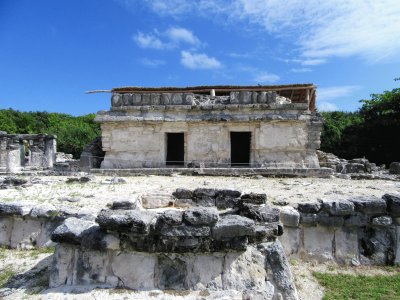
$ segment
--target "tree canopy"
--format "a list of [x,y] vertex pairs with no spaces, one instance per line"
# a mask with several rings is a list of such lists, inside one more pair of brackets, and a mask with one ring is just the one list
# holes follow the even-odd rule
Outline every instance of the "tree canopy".
[[366,157],[371,161],[380,164],[388,164],[393,161],[400,161],[400,146],[397,140],[400,132],[400,88],[396,88],[390,91],[385,91],[381,94],[371,94],[371,99],[360,100],[362,107],[356,112],[328,112],[322,113],[325,122],[321,138],[321,149],[327,152],[331,152],[341,157],[345,158]]
[[73,154],[75,158],[79,158],[84,146],[93,141],[96,137],[100,135],[100,128],[98,124],[94,122],[95,113],[76,117],[66,114],[42,112],[22,112],[11,109],[0,110],[0,130],[13,134],[36,134],[40,133],[57,135],[57,151]]

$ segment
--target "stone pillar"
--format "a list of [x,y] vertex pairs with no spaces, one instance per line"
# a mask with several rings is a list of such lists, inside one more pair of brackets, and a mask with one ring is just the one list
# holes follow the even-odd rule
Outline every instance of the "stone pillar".
[[7,172],[16,173],[21,171],[21,161],[20,148],[19,141],[17,140],[11,140],[11,138],[8,142],[7,149],[6,166],[6,170]]
[[47,164],[42,167],[52,168],[56,160],[56,154],[57,150],[56,143],[56,138],[54,137],[49,137],[45,142],[45,156]]

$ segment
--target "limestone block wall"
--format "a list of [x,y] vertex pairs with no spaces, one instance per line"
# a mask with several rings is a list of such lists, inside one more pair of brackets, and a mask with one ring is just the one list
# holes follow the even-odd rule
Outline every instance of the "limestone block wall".
[[202,163],[207,167],[229,167],[231,158],[230,137],[230,132],[251,132],[250,155],[250,165],[254,167],[305,167],[314,168],[319,166],[315,151],[315,144],[312,139],[308,124],[304,121],[280,121],[273,122],[245,122],[227,123],[217,122],[213,123],[203,122],[176,122],[154,123],[146,122],[140,123],[136,122],[102,123],[102,131],[103,149],[106,153],[102,166],[104,169],[113,168],[164,167],[166,158],[166,132],[183,132],[185,141],[184,150],[186,163]]
[[30,206],[24,206],[12,203],[0,203],[0,246],[21,249],[27,249],[48,247],[54,244],[50,238],[51,234],[54,230],[63,220],[63,218],[58,218],[53,207],[38,206],[34,207]]
[[[170,207],[162,209],[169,200],[165,203],[155,195],[142,197],[141,204],[124,201],[115,201],[109,209],[102,210],[94,221],[85,219],[67,218],[52,234],[52,240],[58,243],[50,275],[50,287],[82,285],[129,288],[140,291],[157,290],[182,290],[187,295],[201,291],[209,293],[223,291],[225,295],[236,295],[231,299],[298,299],[288,263],[281,244],[275,237],[281,233],[279,225],[279,211],[265,204],[266,194],[242,194],[238,191],[232,190],[200,189],[191,190],[177,189],[173,194],[176,200],[187,203],[192,202],[191,207]],[[226,212],[215,208],[241,208]]]
[[299,203],[297,209],[286,207],[281,209],[280,219],[284,226],[284,233],[280,238],[287,255],[297,257],[304,260],[310,260],[327,261],[332,260],[342,264],[348,264],[357,265],[362,264],[387,265],[400,264],[400,194],[385,194],[382,198],[372,197],[357,197],[340,200],[323,200],[313,203]]

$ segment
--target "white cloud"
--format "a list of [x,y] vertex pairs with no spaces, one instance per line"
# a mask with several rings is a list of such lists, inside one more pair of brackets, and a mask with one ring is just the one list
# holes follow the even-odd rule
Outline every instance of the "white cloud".
[[176,17],[183,14],[187,13],[188,11],[192,10],[193,6],[191,2],[192,1],[180,0],[146,0],[146,1],[155,12],[161,15],[170,15]]
[[181,27],[170,27],[166,32],[167,37],[173,42],[178,44],[182,42],[193,45],[195,46],[200,44],[200,40],[189,30]]
[[339,110],[336,104],[335,104],[328,102],[320,102],[322,103],[318,103],[317,106],[318,110],[322,112],[337,111]]
[[325,102],[326,101],[334,99],[346,97],[350,95],[355,91],[361,87],[358,86],[332,86],[334,87],[318,88],[317,91],[317,101]]
[[188,51],[181,51],[181,61],[182,65],[190,69],[216,69],[221,67],[222,65],[216,58],[207,56],[206,54],[202,53],[192,53]]
[[313,70],[309,68],[292,68],[290,71],[294,73],[303,73],[310,72]]
[[278,75],[270,73],[265,72],[261,72],[263,73],[259,73],[256,77],[255,75],[254,81],[258,83],[274,83],[278,81],[279,81],[280,77]]
[[322,64],[326,62],[326,59],[304,59],[306,60],[301,60],[299,61],[301,65],[308,66],[313,66]]
[[133,36],[133,40],[136,42],[139,47],[144,48],[151,48],[160,50],[163,49],[168,48],[168,45],[164,43],[157,37],[152,34],[145,34],[141,32],[138,32],[137,34]]
[[[191,17],[193,13],[225,23],[232,24],[240,23],[240,26],[251,26],[271,33],[295,44],[300,55],[305,61],[305,65],[311,65],[310,61],[322,63],[330,57],[340,57],[359,56],[371,62],[388,61],[400,61],[400,24],[399,20],[400,12],[400,0],[379,0],[375,1],[365,0],[331,0],[327,1],[315,0],[251,0],[233,0],[228,2],[224,0],[200,0],[196,1],[182,0],[144,0],[144,4],[158,14],[185,17]],[[135,0],[124,0],[124,3],[139,3]]]
[[159,66],[164,65],[166,62],[164,60],[154,59],[143,58],[139,61],[144,65],[150,67],[155,68]]
[[160,32],[156,29],[151,33],[143,33],[139,31],[136,35],[133,36],[133,40],[136,42],[139,47],[144,48],[150,48],[160,50],[176,48],[181,44],[188,44],[195,47],[201,45],[200,40],[194,35],[192,31],[182,27],[171,27],[164,32]]

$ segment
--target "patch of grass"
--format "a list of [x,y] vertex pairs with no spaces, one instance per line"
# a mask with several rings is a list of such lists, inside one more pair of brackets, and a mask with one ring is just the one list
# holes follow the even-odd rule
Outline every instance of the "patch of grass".
[[6,258],[7,256],[7,251],[8,249],[2,246],[0,248],[0,259],[2,260]]
[[325,289],[324,300],[353,299],[383,300],[400,299],[400,274],[392,275],[381,275],[371,276],[357,275],[359,276],[339,274],[341,275],[314,272],[313,275]]
[[163,292],[168,295],[177,296],[188,296],[190,293],[190,291],[186,290],[164,290]]
[[31,257],[29,258],[35,259],[39,258],[39,255],[44,254],[52,254],[55,252],[55,248],[53,247],[49,247],[45,248],[40,248],[28,250],[17,250],[18,257],[25,258]]
[[0,271],[0,288],[3,288],[5,283],[7,283],[7,282],[10,278],[16,274],[10,266],[8,266],[1,270]]

